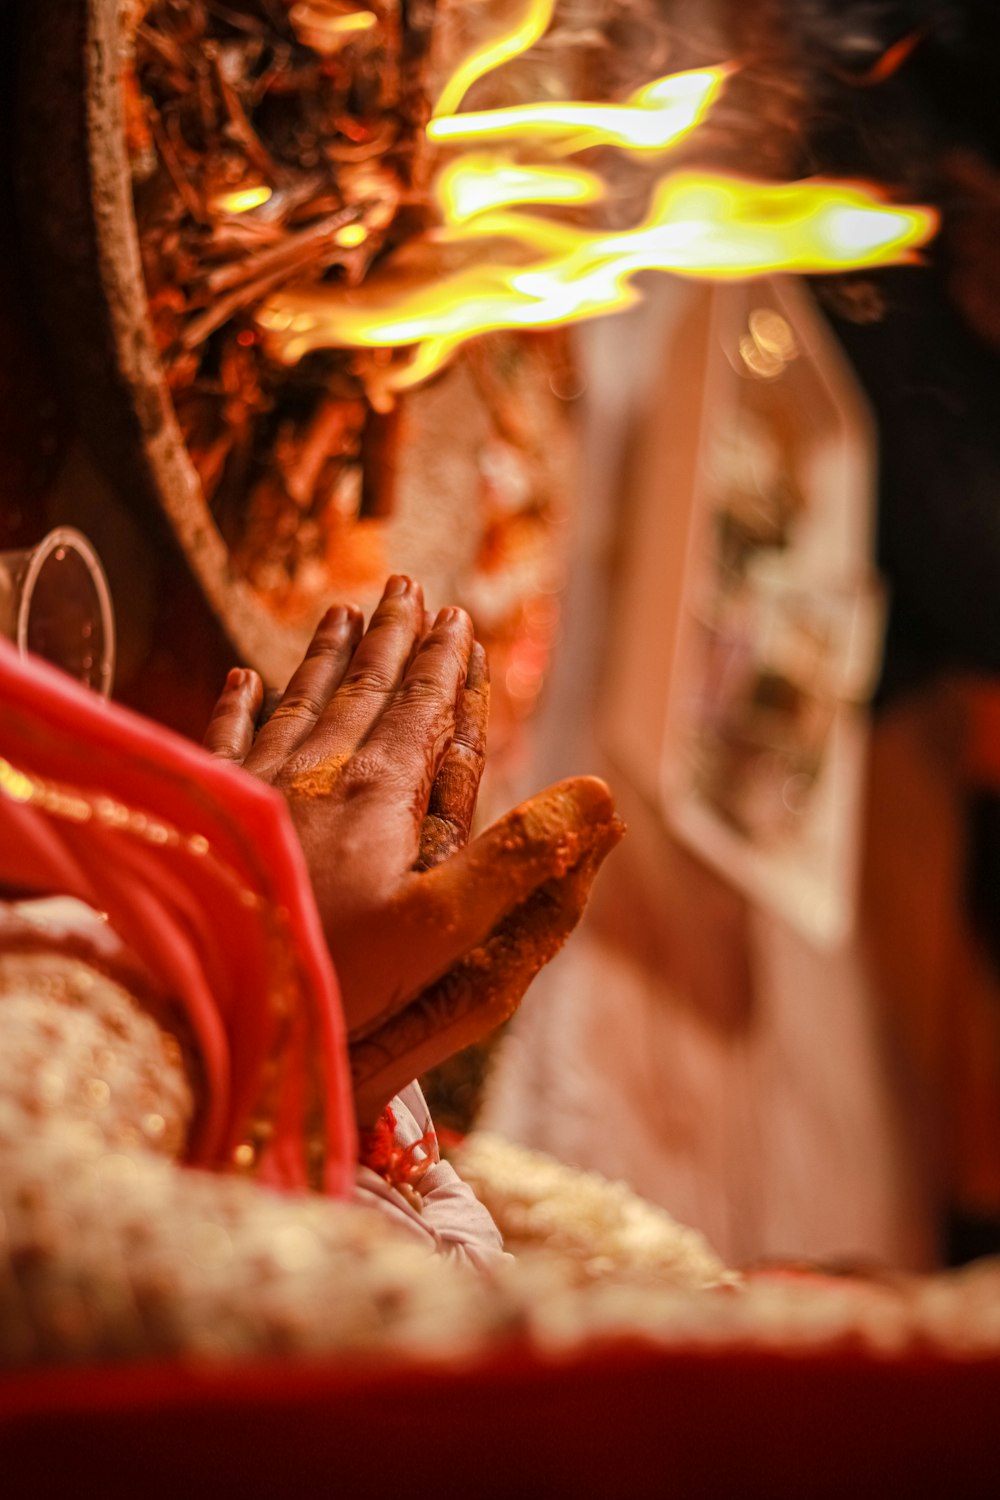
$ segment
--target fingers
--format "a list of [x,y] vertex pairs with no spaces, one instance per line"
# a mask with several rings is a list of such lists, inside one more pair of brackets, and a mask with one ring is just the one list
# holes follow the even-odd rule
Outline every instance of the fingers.
[[353,975],[359,947],[334,954],[344,990],[351,998],[350,1031],[354,1040],[371,1033],[429,983],[484,941],[497,924],[548,880],[562,876],[609,836],[615,843],[622,833],[607,786],[595,778],[583,777],[560,783],[509,813],[443,865],[409,878],[402,888],[393,913],[394,940],[391,946],[372,933],[368,938],[355,928],[358,941],[367,952],[366,976],[373,999],[367,1001]]
[[412,663],[413,659],[423,640],[433,627],[435,619],[434,612],[425,607],[423,611],[422,623],[414,642],[407,664],[407,671]]
[[324,761],[349,756],[363,743],[400,686],[424,620],[422,591],[417,584],[402,575],[389,578],[380,602],[341,682],[302,747],[302,753],[288,770],[293,774]]
[[[427,808],[433,783],[455,733],[457,705],[467,679],[473,643],[472,622],[463,610],[450,608],[440,611],[430,632],[423,638],[400,685],[364,741],[363,758],[369,772],[373,771],[393,785],[407,788],[421,818]],[[419,830],[419,821],[414,828],[415,837]]]
[[256,718],[263,697],[263,687],[258,674],[250,669],[233,668],[228,675],[225,687],[212,713],[203,741],[205,748],[214,755],[239,764],[243,764],[253,744]]
[[273,780],[290,754],[299,749],[310,734],[342,680],[361,638],[363,620],[359,611],[351,606],[337,605],[327,611],[318,625],[303,662],[295,672],[279,702],[258,735],[252,750],[246,757],[246,768],[263,779]]
[[363,1126],[373,1120],[391,1097],[411,1079],[482,1038],[511,1017],[535,975],[560,949],[582,915],[596,871],[621,832],[615,824],[603,824],[599,838],[565,876],[547,882],[499,923],[486,941],[368,1038],[350,1046],[350,1062],[358,1119]]
[[473,646],[465,683],[456,713],[454,735],[432,786],[428,811],[421,831],[420,850],[415,869],[425,870],[443,862],[468,842],[484,767],[489,706],[489,672],[485,650],[477,641]]

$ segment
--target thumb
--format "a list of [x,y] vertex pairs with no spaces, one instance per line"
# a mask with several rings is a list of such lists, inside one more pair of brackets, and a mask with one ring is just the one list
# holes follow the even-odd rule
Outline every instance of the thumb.
[[582,915],[593,879],[603,859],[620,837],[623,826],[615,819],[600,825],[603,833],[566,875],[547,880],[501,920],[488,937],[393,1017],[360,1042],[350,1044],[350,1060],[358,1119],[363,1125],[375,1119],[387,1101],[411,1079],[481,1039],[511,1017],[534,976],[557,953]]
[[352,1014],[351,1041],[368,1034],[487,937],[500,921],[543,884],[580,865],[595,847],[609,847],[609,830],[614,830],[613,843],[621,833],[609,788],[597,778],[581,777],[557,783],[506,814],[456,855],[428,872],[410,876],[393,903],[392,918],[395,940],[391,946],[381,942],[382,970],[372,991],[383,998],[377,1010]]

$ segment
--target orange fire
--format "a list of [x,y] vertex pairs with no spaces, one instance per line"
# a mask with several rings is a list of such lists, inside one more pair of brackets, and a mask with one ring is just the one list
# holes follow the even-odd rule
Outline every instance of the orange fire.
[[937,217],[930,208],[890,204],[877,188],[824,178],[780,184],[709,172],[677,171],[659,177],[643,221],[626,231],[604,232],[555,216],[553,210],[597,204],[606,196],[606,185],[593,171],[569,160],[599,145],[642,155],[665,153],[702,121],[732,70],[725,66],[670,75],[646,84],[621,104],[552,101],[481,111],[455,112],[473,82],[537,42],[550,23],[554,0],[533,0],[525,16],[497,39],[468,56],[446,84],[427,129],[428,140],[443,151],[463,150],[442,163],[433,188],[441,223],[424,244],[391,257],[360,289],[309,284],[284,289],[266,302],[257,316],[273,354],[290,364],[321,347],[412,348],[412,357],[386,370],[384,399],[422,381],[442,367],[464,342],[490,330],[543,328],[622,310],[638,298],[632,278],[652,269],[698,278],[739,279],[777,271],[816,273],[905,261],[935,232]]

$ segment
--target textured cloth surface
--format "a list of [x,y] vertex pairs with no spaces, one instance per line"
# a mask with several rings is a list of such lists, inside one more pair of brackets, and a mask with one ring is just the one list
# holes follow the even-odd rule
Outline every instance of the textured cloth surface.
[[[191,1148],[192,1159],[204,1165],[227,1164],[238,1150],[254,1152],[259,1176],[278,1185],[302,1185],[310,1177],[334,1194],[349,1191],[355,1153],[353,1109],[338,993],[301,851],[283,800],[273,790],[154,724],[102,700],[39,660],[21,661],[10,645],[0,640],[0,886],[27,893],[73,895],[105,914],[163,992],[182,1009],[198,1046],[207,1085]],[[267,1108],[267,1138],[249,1139],[254,1117]]]
[[[255,1182],[179,1164],[197,1105],[183,1046],[100,968],[47,947],[14,947],[8,921],[0,969],[0,1364],[15,1364],[171,1353],[216,1356],[269,1352],[367,1351],[460,1344],[493,1315],[489,1302],[475,1306],[474,1280],[441,1263],[444,1258],[482,1267],[506,1260],[490,1217],[446,1163],[435,1162],[423,1176],[418,1210],[367,1169],[359,1169],[358,1207],[315,1194],[273,1191]],[[395,1106],[403,1145],[424,1135],[430,1120],[416,1085]],[[86,917],[78,911],[51,920],[63,939],[72,926],[79,943],[87,937]],[[22,909],[22,930],[44,931],[43,904]],[[92,917],[108,966],[123,961]]]

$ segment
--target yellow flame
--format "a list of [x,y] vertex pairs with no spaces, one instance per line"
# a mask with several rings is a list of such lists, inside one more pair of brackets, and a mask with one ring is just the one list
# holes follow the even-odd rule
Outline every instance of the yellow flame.
[[637,90],[624,104],[602,104],[546,101],[458,115],[437,115],[427,124],[427,139],[438,144],[461,144],[486,140],[496,144],[508,141],[530,141],[579,151],[603,144],[638,152],[665,151],[702,120],[721,89],[731,69],[722,66],[661,77]]
[[[788,184],[763,184],[730,175],[684,172],[665,177],[658,186],[645,221],[634,229],[608,234],[511,211],[482,215],[449,227],[448,239],[486,237],[513,245],[514,252],[444,272],[438,279],[372,278],[356,291],[336,286],[287,289],[267,302],[258,316],[275,354],[291,364],[316,348],[331,346],[381,348],[433,343],[434,350],[424,349],[419,368],[423,379],[468,338],[500,328],[540,328],[623,309],[636,299],[629,280],[641,271],[656,270],[700,278],[739,279],[777,270],[813,273],[902,259],[932,233],[936,218],[930,209],[890,206],[862,185],[815,180]],[[527,247],[545,256],[534,260],[522,253]],[[396,386],[414,384],[413,379],[396,377]]]
[[[535,0],[505,34],[467,56],[447,83],[426,133],[440,146],[481,148],[452,159],[438,171],[433,188],[442,223],[412,250],[387,261],[359,288],[312,283],[286,288],[268,299],[256,316],[273,354],[291,364],[317,348],[412,349],[410,360],[380,367],[378,400],[433,375],[469,339],[493,329],[540,329],[620,310],[637,300],[633,277],[654,270],[700,278],[743,279],[774,271],[813,273],[909,260],[936,229],[937,217],[929,208],[890,204],[874,186],[818,179],[776,185],[721,173],[678,171],[658,180],[643,221],[631,229],[605,233],[556,214],[557,210],[594,204],[606,195],[601,178],[563,158],[602,144],[632,153],[666,151],[701,122],[732,70],[725,65],[657,78],[619,104],[548,102],[455,115],[471,83],[536,42],[549,25],[555,0]],[[542,161],[516,159],[513,150],[543,155]]]
[[268,185],[261,184],[255,186],[236,190],[219,195],[213,201],[213,206],[220,212],[231,214],[245,213],[266,203],[272,197],[272,190]]
[[525,14],[500,36],[480,46],[461,62],[444,87],[433,112],[435,117],[453,114],[474,82],[481,77],[527,50],[543,37],[549,25],[555,8],[555,0],[530,0]]
[[444,225],[460,225],[477,216],[512,204],[590,204],[601,200],[605,191],[603,182],[597,175],[581,168],[532,166],[510,162],[505,156],[479,154],[462,157],[444,168],[437,176],[434,186],[434,195],[441,209]]

